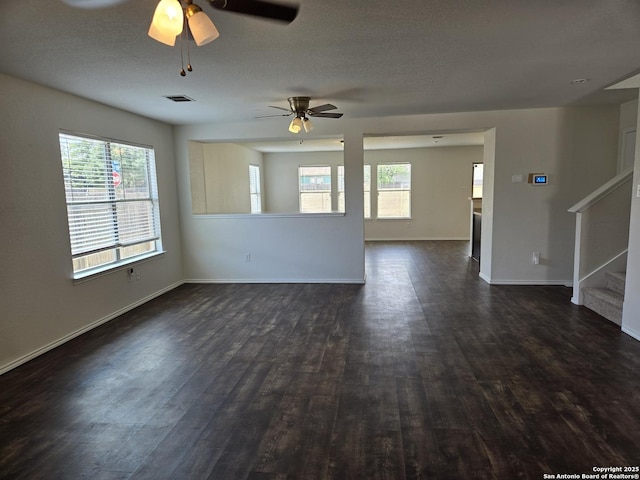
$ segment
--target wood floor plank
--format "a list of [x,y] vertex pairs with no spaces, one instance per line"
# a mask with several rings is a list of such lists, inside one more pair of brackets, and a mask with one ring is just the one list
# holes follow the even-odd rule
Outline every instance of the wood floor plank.
[[368,242],[366,246],[367,285],[311,284],[185,284],[15,369],[0,376],[0,479],[196,480],[460,479],[541,479],[545,473],[588,474],[594,466],[626,466],[640,463],[640,343],[621,333],[619,328],[591,311],[570,303],[571,291],[563,286],[490,286],[478,277],[478,264],[467,256],[468,243],[456,241]]

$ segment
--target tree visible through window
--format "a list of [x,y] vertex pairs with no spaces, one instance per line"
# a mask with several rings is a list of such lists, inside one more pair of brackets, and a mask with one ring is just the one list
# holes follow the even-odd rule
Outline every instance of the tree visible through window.
[[152,148],[135,146],[109,140],[81,137],[60,132],[59,136],[68,216],[68,223],[74,274],[127,263],[137,258],[160,250],[160,228],[154,152]]
[[411,215],[411,165],[408,163],[398,163],[394,164],[377,164],[377,188],[378,192],[377,215],[378,218],[409,218]]

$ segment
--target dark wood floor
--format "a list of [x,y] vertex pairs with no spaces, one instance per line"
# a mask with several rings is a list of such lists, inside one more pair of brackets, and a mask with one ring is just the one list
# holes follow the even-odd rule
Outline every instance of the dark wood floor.
[[467,242],[412,242],[367,245],[367,285],[184,285],[0,377],[0,479],[179,479],[252,480],[363,479],[542,479],[544,474],[591,473],[594,466],[635,466],[640,464],[640,344],[598,315],[570,303],[570,290],[562,287],[490,286],[478,278],[478,265],[467,257]]

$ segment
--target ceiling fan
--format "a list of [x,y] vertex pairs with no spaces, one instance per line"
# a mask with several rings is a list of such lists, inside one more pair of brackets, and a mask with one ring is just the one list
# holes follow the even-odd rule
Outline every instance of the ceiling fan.
[[[249,15],[283,22],[290,23],[296,18],[298,11],[298,6],[290,4],[280,3],[262,0],[205,0],[212,7],[216,9]],[[74,7],[90,9],[114,6],[130,1],[131,0],[62,0],[62,2]],[[181,2],[190,6],[191,0]]]
[[[212,21],[201,8],[191,0],[159,0],[148,31],[148,36],[159,42],[173,47],[179,37],[182,66],[179,72],[181,76],[185,76],[187,71],[191,72],[193,69],[189,61],[185,72],[183,50],[183,39],[187,40],[191,37],[198,47],[210,43],[221,35]],[[206,0],[213,8],[286,23],[290,23],[296,18],[298,11],[298,5],[277,3],[266,0]],[[65,4],[75,7],[91,9],[114,6],[131,0],[62,0]],[[185,41],[187,49],[187,57],[190,58],[189,49],[189,42]]]
[[337,119],[342,117],[344,113],[332,112],[327,112],[338,108],[331,104],[325,104],[309,108],[310,97],[302,96],[288,97],[289,109],[277,106],[269,106],[273,108],[286,111],[289,113],[277,115],[269,115],[258,117],[259,118],[282,116],[287,116],[296,115],[289,126],[289,131],[293,133],[299,133],[303,128],[307,133],[314,127],[308,117],[329,118]]

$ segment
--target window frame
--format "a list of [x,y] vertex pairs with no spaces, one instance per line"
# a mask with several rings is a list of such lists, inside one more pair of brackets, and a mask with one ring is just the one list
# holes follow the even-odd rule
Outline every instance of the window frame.
[[[382,162],[376,164],[375,173],[376,207],[376,219],[385,220],[393,220],[397,219],[404,220],[412,218],[412,166],[411,162]],[[381,193],[386,193],[388,192],[408,192],[408,210],[407,215],[391,216],[380,216],[381,206]],[[397,187],[393,188],[385,187],[381,188],[380,177],[380,168],[388,166],[400,166],[398,165],[408,166],[408,187]]]
[[249,164],[248,168],[249,172],[249,185],[250,207],[251,214],[262,213],[262,200],[261,177],[260,165],[254,164]]
[[[333,200],[332,197],[333,187],[332,183],[333,179],[333,170],[331,165],[298,165],[298,211],[301,213],[332,213]],[[328,209],[324,208],[321,210],[303,210],[303,195],[306,193],[321,193],[328,198]],[[302,179],[304,176],[329,177],[329,183],[323,182],[322,185],[328,185],[328,189],[322,190],[310,190],[306,192],[303,189]],[[314,175],[303,175],[302,172],[305,169],[319,169],[317,168],[328,169],[328,175],[322,175],[318,174]],[[322,204],[324,205],[325,201],[323,199]]]
[[[482,199],[483,195],[484,163],[482,162],[474,162],[473,165],[472,186],[471,199]],[[476,175],[478,170],[480,171],[480,175]]]
[[[62,130],[59,130],[58,138],[65,195],[65,199],[73,279],[78,280],[109,272],[150,258],[163,253],[155,156],[153,147],[116,139]],[[120,171],[124,158],[120,157],[114,158],[113,151],[118,148],[122,150],[129,148],[138,150],[144,157],[144,195],[127,197],[127,190],[123,181],[121,191],[116,195],[116,190],[121,183],[116,184],[114,172],[120,173],[122,179],[127,176]],[[79,196],[73,186],[72,175],[88,165],[89,161],[95,161],[99,167],[97,180],[91,180],[84,189],[95,188],[104,190],[95,199]],[[89,230],[76,219],[86,222],[91,210],[105,206],[113,213],[109,215],[101,214],[99,227],[94,226],[94,230],[106,226],[106,233],[91,236],[84,248],[79,246],[84,232]],[[83,142],[103,150],[101,154],[79,157],[74,165],[68,149],[76,142],[79,146]],[[80,263],[83,258],[90,262],[91,257],[102,255],[106,258],[96,264],[82,267]],[[141,247],[145,250],[135,253],[136,247]],[[78,209],[86,212],[77,213]],[[129,242],[125,237],[129,234]],[[111,221],[106,220],[110,215]]]

